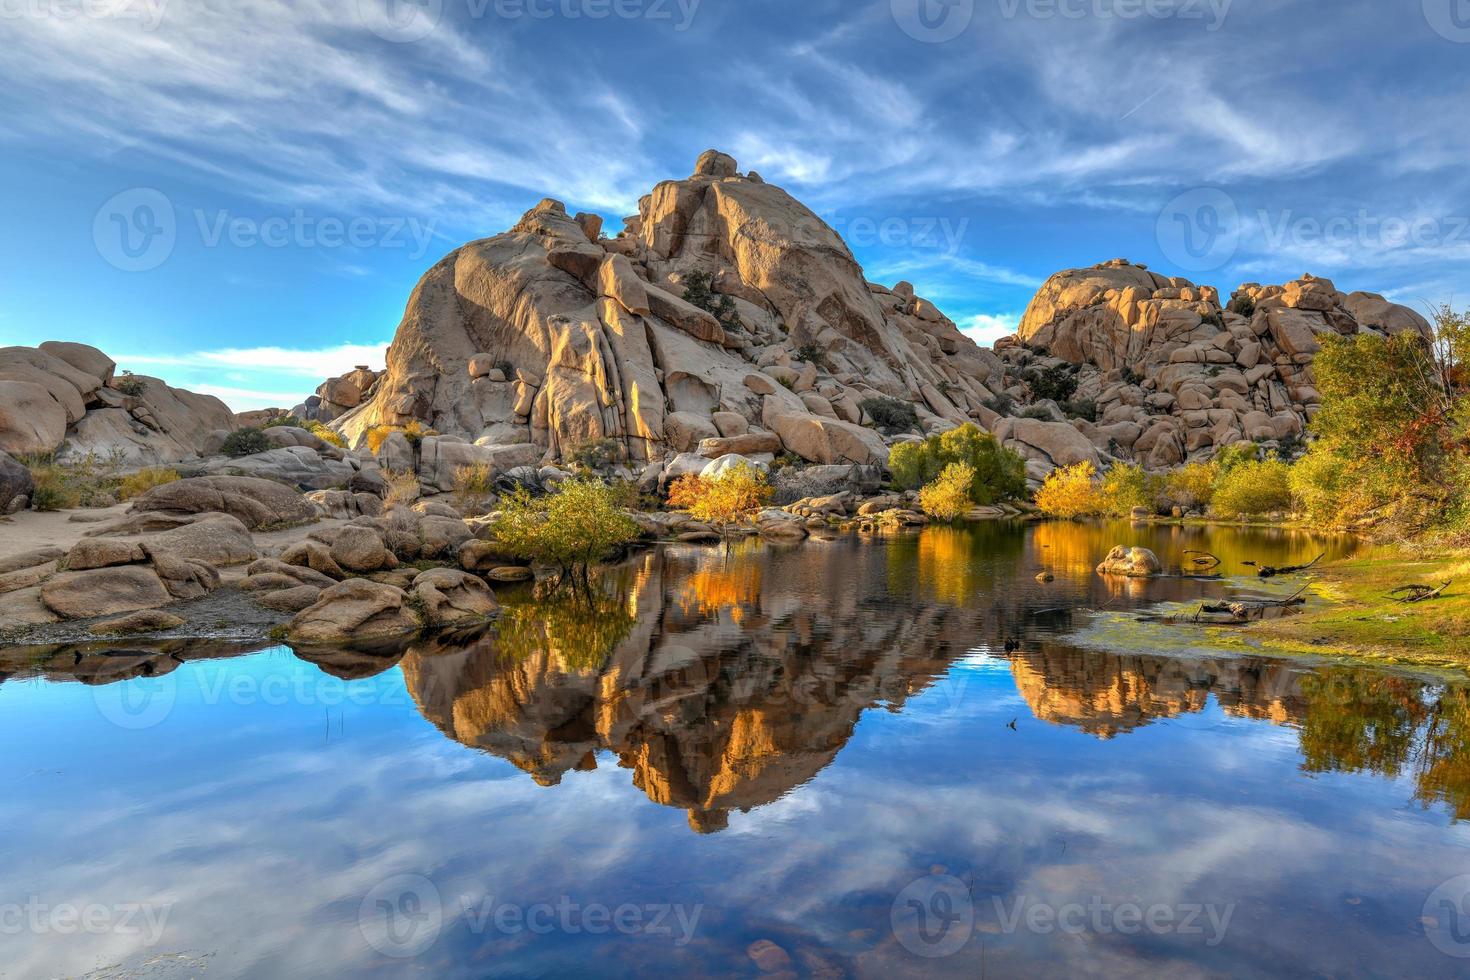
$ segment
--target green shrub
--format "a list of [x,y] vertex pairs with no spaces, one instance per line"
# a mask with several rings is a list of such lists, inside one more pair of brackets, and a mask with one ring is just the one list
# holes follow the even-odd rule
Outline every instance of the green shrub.
[[1151,512],[1159,510],[1164,488],[1164,480],[1160,475],[1147,473],[1142,467],[1135,464],[1118,463],[1114,465],[1101,480],[1100,491],[1102,513],[1120,517],[1129,516],[1135,508],[1143,508]]
[[1254,316],[1255,308],[1255,300],[1247,294],[1240,294],[1233,298],[1227,306],[1229,311],[1248,319]]
[[452,492],[458,510],[464,515],[474,515],[482,512],[487,502],[493,497],[495,490],[496,470],[494,466],[488,463],[476,463],[456,468],[453,480]]
[[712,290],[713,274],[703,272],[690,272],[685,278],[684,300],[714,316],[724,329],[731,332],[743,329],[743,325],[733,298],[724,294],[717,294]]
[[572,449],[566,456],[567,461],[577,468],[596,471],[611,467],[622,458],[622,445],[618,440],[610,438],[602,438],[581,443]]
[[1088,399],[1066,401],[1059,406],[1063,413],[1070,418],[1083,419],[1089,422],[1097,423],[1099,415],[1098,408],[1095,401]]
[[741,462],[726,469],[716,477],[707,479],[698,475],[691,475],[680,478],[671,486],[668,500],[669,506],[681,510],[686,510],[697,520],[718,524],[732,524],[765,506],[774,494],[765,473],[750,464]]
[[501,517],[493,529],[497,541],[518,557],[556,564],[565,572],[582,572],[585,580],[587,566],[606,559],[622,546],[637,539],[640,528],[618,508],[614,492],[603,482],[591,478],[574,477],[563,482],[554,493],[535,499],[523,487],[503,499]]
[[1186,511],[1207,507],[1213,497],[1214,485],[1219,473],[1217,466],[1212,463],[1191,463],[1171,472],[1164,477],[1161,505],[1171,508],[1177,506]]
[[916,409],[912,404],[898,399],[887,397],[876,397],[863,400],[860,404],[860,408],[872,422],[873,427],[888,435],[892,435],[915,431],[918,427],[918,418]]
[[946,522],[953,522],[966,514],[971,506],[969,492],[975,478],[975,468],[965,463],[953,463],[948,465],[936,479],[922,488],[919,495],[919,503],[922,510],[934,519]]
[[1051,400],[1059,404],[1071,400],[1075,394],[1079,384],[1074,368],[1060,365],[1026,372],[1024,378],[1037,400]]
[[272,448],[262,429],[247,427],[232,432],[226,439],[220,449],[223,454],[232,458],[238,458],[265,452]]
[[1044,406],[1038,405],[1034,405],[1028,407],[1019,413],[1018,417],[1026,419],[1044,421],[1054,421],[1054,416],[1051,410]]
[[130,371],[124,371],[121,378],[114,378],[113,387],[119,392],[127,396],[137,398],[143,396],[147,390],[147,382],[143,379],[137,377]]
[[1004,417],[1010,416],[1014,408],[1014,399],[1008,394],[1002,393],[984,401],[985,406],[995,413]]
[[994,436],[970,423],[943,434],[918,442],[900,443],[891,448],[889,466],[895,485],[903,490],[917,490],[936,479],[952,463],[965,463],[975,470],[969,497],[973,504],[988,505],[1023,497],[1026,492],[1025,461],[1021,456],[1001,446]]
[[1240,464],[1222,472],[1214,487],[1211,509],[1218,516],[1229,519],[1291,510],[1293,500],[1290,479],[1291,466],[1273,456],[1265,460]]
[[306,428],[306,423],[301,419],[293,415],[278,416],[264,423],[260,428],[267,429],[278,427],[283,427]]
[[821,348],[815,344],[806,344],[799,347],[795,355],[796,360],[803,362],[808,362],[821,366],[823,359],[823,353]]

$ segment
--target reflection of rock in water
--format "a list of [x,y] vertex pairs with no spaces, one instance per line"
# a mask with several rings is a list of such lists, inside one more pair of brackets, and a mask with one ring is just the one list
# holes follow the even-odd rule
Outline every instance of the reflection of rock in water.
[[1120,656],[1050,644],[1031,652],[1022,652],[1012,655],[1012,672],[1019,691],[1038,719],[1072,726],[1106,739],[1148,724],[1154,720],[1203,711],[1211,694],[1228,714],[1283,724],[1302,721],[1307,705],[1301,689],[1301,670],[1284,663],[1253,659],[1202,660],[1143,656]]
[[[555,785],[568,770],[592,767],[596,750],[612,751],[652,801],[689,810],[690,826],[701,833],[726,827],[729,812],[770,803],[819,773],[845,744],[863,710],[882,703],[896,707],[931,683],[965,647],[951,648],[945,637],[957,620],[976,617],[949,607],[912,608],[879,617],[864,609],[860,589],[817,589],[824,601],[812,602],[813,593],[759,587],[759,574],[717,552],[649,554],[620,584],[633,625],[624,639],[593,657],[558,642],[511,656],[493,639],[453,653],[416,647],[402,662],[409,689],[426,716],[454,739],[507,759],[544,785]],[[813,548],[791,573],[810,583],[824,579],[841,555]]]

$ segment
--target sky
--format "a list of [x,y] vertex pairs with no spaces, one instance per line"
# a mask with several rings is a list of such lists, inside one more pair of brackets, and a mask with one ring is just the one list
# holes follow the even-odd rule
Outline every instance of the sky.
[[501,232],[544,196],[603,215],[612,234],[657,181],[687,176],[701,150],[718,147],[807,203],[842,233],[874,282],[909,280],[982,344],[1012,331],[1037,287],[1054,272],[1122,257],[1229,292],[1243,282],[1284,282],[1308,272],[1415,307],[1465,302],[1470,243],[1470,127],[1470,2],[1461,0],[458,0],[0,0],[0,345],[71,339],[102,347],[126,369],[222,397],[236,410],[296,404],[327,376],[381,362],[417,278],[457,245]]

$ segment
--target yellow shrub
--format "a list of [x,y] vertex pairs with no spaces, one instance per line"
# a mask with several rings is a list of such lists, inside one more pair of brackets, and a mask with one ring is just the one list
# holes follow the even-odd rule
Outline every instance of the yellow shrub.
[[324,424],[313,420],[305,425],[306,430],[329,444],[342,448],[346,448],[346,443],[341,435]]
[[128,501],[156,487],[178,481],[182,478],[176,470],[169,468],[147,468],[124,477],[119,486],[117,494],[120,500]]
[[396,471],[384,469],[383,473],[389,487],[386,503],[393,504],[410,504],[418,500],[422,494],[417,475],[411,471]]
[[1065,518],[1074,518],[1102,513],[1103,505],[1096,480],[1097,471],[1090,462],[1082,462],[1072,466],[1058,469],[1052,472],[1036,495],[1036,507],[1049,516]]
[[945,468],[937,479],[922,488],[919,495],[920,506],[925,513],[939,521],[952,522],[967,513],[970,507],[970,488],[975,476],[974,467],[963,463],[952,463]]
[[405,425],[400,426],[396,425],[382,424],[371,427],[366,434],[366,440],[369,451],[376,456],[390,435],[395,432],[402,432],[411,444],[416,447],[423,438],[440,435],[437,431],[426,426],[418,420],[412,420]]
[[767,481],[765,473],[747,463],[738,463],[711,480],[693,474],[677,480],[670,488],[668,504],[676,509],[687,510],[696,520],[720,524],[733,523],[768,504],[774,491]]
[[1178,506],[1186,510],[1208,506],[1213,496],[1213,487],[1218,475],[1218,467],[1213,463],[1192,463],[1168,474],[1165,479],[1164,494],[1165,502],[1172,506]]
[[477,463],[459,467],[455,472],[452,491],[458,508],[463,514],[470,515],[481,510],[494,493],[496,474],[495,468],[487,463]]

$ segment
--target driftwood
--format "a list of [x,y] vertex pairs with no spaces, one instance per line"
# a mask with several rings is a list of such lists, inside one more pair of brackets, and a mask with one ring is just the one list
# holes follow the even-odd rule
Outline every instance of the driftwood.
[[1205,551],[1198,551],[1190,550],[1183,553],[1195,567],[1208,571],[1218,568],[1223,564],[1222,560],[1213,554]]
[[1259,599],[1244,601],[1229,601],[1217,603],[1202,603],[1193,620],[1197,625],[1205,614],[1230,616],[1228,621],[1207,620],[1212,625],[1228,625],[1245,623],[1284,616],[1294,607],[1305,605],[1306,601],[1303,595],[1308,587],[1304,586],[1291,596],[1281,600]]
[[1278,576],[1297,573],[1310,570],[1326,558],[1325,552],[1309,563],[1304,565],[1277,568],[1270,566],[1263,566],[1253,561],[1245,561],[1244,565],[1257,568],[1259,577],[1263,579],[1273,578]]
[[1415,604],[1440,598],[1453,583],[1452,579],[1437,588],[1432,586],[1420,585],[1411,585],[1403,586],[1393,590],[1388,594],[1392,597],[1397,596],[1397,601],[1402,604]]

